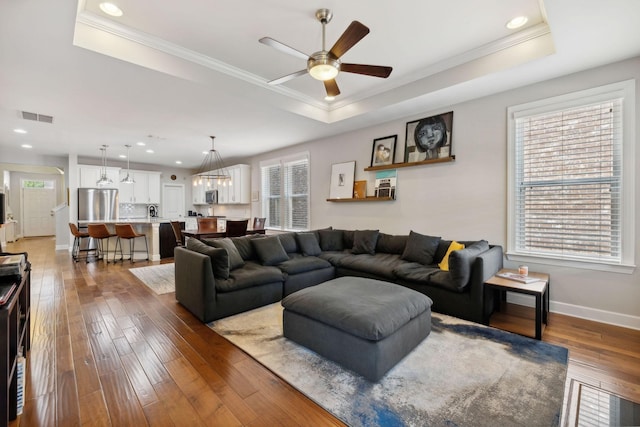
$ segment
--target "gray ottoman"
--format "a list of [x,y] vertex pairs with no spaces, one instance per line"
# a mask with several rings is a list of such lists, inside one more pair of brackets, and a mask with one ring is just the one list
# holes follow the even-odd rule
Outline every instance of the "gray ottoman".
[[402,286],[377,280],[357,277],[341,277],[296,292],[283,299],[283,330],[284,336],[343,366],[360,374],[371,381],[377,381],[429,335],[431,328],[431,301],[427,296]]

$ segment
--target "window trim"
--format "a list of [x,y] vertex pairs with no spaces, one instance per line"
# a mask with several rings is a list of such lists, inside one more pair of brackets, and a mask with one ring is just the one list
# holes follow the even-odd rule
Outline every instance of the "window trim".
[[[311,166],[310,155],[308,151],[306,151],[280,157],[264,160],[259,162],[260,180],[260,190],[264,189],[262,180],[263,176],[263,168],[271,166],[278,165],[284,168],[285,164],[291,162],[305,160],[307,161],[308,186],[307,201],[307,228],[303,230],[296,229],[292,230],[285,227],[284,214],[284,204],[282,204],[280,214],[283,226],[279,227],[271,227],[265,226],[265,229],[281,232],[296,231],[305,231],[310,228],[311,220]],[[265,195],[263,194],[260,203],[260,211],[262,216]],[[280,177],[284,180],[284,175]],[[282,182],[283,188],[284,190],[284,182]]]
[[[635,268],[635,165],[636,161],[635,146],[636,121],[635,114],[635,78],[598,87],[509,107],[507,111],[508,132],[507,151],[507,243],[506,256],[508,260],[614,272],[632,274]],[[566,257],[519,253],[516,249],[516,153],[516,119],[523,117],[570,108],[611,99],[613,97],[622,98],[622,148],[621,233],[621,263],[591,260],[583,260]]]

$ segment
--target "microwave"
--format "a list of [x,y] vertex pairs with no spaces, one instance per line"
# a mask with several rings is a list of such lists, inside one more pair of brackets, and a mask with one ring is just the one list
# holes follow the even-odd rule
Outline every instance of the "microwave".
[[218,194],[217,190],[209,190],[205,192],[205,202],[208,204],[217,204],[218,202]]

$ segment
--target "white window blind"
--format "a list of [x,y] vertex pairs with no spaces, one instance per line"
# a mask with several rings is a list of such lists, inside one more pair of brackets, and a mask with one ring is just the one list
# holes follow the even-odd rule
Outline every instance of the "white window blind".
[[630,117],[623,112],[627,105],[623,91],[612,91],[597,96],[574,96],[570,101],[545,105],[539,101],[534,107],[511,112],[512,153],[510,169],[510,209],[509,250],[512,254],[615,265],[620,265],[629,260],[630,244],[623,239],[633,228],[633,218],[628,218],[634,192],[623,192],[632,174],[624,173],[629,164],[622,155],[630,155],[624,147],[625,121]]
[[307,153],[282,159],[261,163],[262,191],[263,196],[262,203],[262,214],[266,219],[265,227],[284,230],[305,230],[309,228],[309,163]]

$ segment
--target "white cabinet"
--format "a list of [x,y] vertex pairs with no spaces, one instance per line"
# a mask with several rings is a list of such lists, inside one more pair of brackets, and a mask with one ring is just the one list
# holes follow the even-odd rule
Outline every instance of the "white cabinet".
[[192,175],[192,203],[195,205],[201,205],[206,204],[205,197],[205,184],[203,179],[202,181],[198,175]]
[[[160,201],[160,173],[147,171],[130,171],[130,175],[135,182],[130,184],[124,183],[119,183],[119,203],[125,203],[148,204],[158,204]],[[120,171],[120,181],[128,175],[126,170]]]
[[226,204],[246,204],[250,203],[250,165],[239,164],[228,168],[232,179],[232,185],[228,186],[227,190],[228,194]]
[[[86,165],[78,165],[78,178],[79,188],[98,188],[97,182],[101,176],[102,166]],[[119,176],[120,168],[112,167],[107,167],[106,171],[107,177],[114,183],[101,188],[119,188]]]

